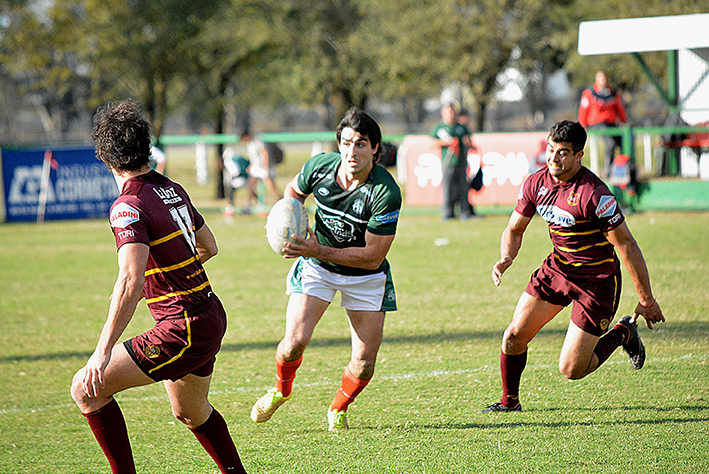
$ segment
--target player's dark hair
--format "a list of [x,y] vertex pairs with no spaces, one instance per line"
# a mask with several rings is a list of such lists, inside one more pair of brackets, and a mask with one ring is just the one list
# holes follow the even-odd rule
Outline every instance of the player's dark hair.
[[584,128],[577,122],[564,120],[554,124],[551,128],[549,134],[549,140],[559,143],[564,142],[571,143],[573,152],[578,153],[584,149],[587,138],[587,134]]
[[340,143],[341,137],[341,133],[344,128],[350,128],[361,135],[367,137],[373,149],[376,147],[376,151],[373,156],[373,161],[376,163],[379,159],[381,152],[381,139],[382,137],[380,128],[376,121],[367,113],[355,107],[348,110],[336,129],[338,145]]
[[117,171],[135,171],[148,164],[151,153],[151,139],[150,124],[142,117],[140,107],[131,99],[106,103],[98,109],[93,118],[94,127],[92,133],[96,146],[96,155],[109,167]]

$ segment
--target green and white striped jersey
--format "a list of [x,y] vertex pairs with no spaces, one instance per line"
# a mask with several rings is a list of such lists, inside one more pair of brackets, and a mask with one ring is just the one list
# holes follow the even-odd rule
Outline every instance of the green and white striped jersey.
[[[365,247],[365,231],[380,235],[395,235],[402,201],[401,192],[395,180],[385,168],[375,164],[366,182],[353,190],[345,190],[336,181],[337,171],[341,162],[341,155],[337,152],[318,154],[303,165],[297,181],[301,193],[313,195],[316,206],[314,231],[320,244],[334,248]],[[321,266],[335,273],[346,275],[363,275],[386,271],[389,263],[385,260],[377,270],[369,270],[339,265],[314,259]]]

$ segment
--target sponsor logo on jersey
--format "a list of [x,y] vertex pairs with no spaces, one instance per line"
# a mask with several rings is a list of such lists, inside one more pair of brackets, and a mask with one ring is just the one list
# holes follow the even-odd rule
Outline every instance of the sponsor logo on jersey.
[[600,323],[600,327],[602,331],[605,331],[608,327],[610,323],[610,320],[606,319],[603,319]]
[[118,233],[117,235],[119,239],[124,239],[130,237],[134,237],[135,235],[134,231],[129,229]]
[[317,189],[318,194],[323,195],[321,196],[326,196],[330,193],[328,189],[324,187],[321,187]]
[[398,220],[399,215],[399,211],[398,210],[381,216],[376,216],[375,219],[377,222],[386,223],[394,222]]
[[[312,173],[313,178],[318,179],[326,178],[327,179],[333,179],[333,176],[331,172],[326,170],[327,171],[316,171]],[[302,175],[302,171],[301,169],[301,173]]]
[[323,216],[323,222],[327,228],[338,242],[349,242],[354,240],[354,226],[350,223],[341,219],[336,216]]
[[357,214],[361,214],[364,209],[364,202],[360,199],[356,199],[352,206],[352,210]]
[[156,194],[162,199],[164,204],[168,205],[169,204],[173,204],[182,201],[182,199],[177,193],[173,187],[169,188],[153,188]]
[[550,205],[539,205],[536,210],[542,218],[548,223],[558,225],[565,228],[569,228],[576,224],[575,218],[571,213],[556,206]]
[[364,186],[360,187],[360,193],[365,194],[365,195],[367,198],[371,198],[372,196],[371,189],[367,186]]
[[622,215],[619,213],[615,215],[610,219],[609,218],[608,224],[611,225],[617,222],[621,219]]
[[599,204],[595,211],[596,215],[600,218],[612,216],[616,212],[617,203],[614,196],[602,196],[599,201]]
[[567,198],[567,203],[571,206],[578,206],[580,197],[578,193],[570,193],[568,197]]
[[538,191],[537,196],[546,196],[548,193],[549,189],[542,185]]
[[138,210],[125,203],[121,202],[116,205],[112,210],[110,216],[110,223],[112,227],[119,228],[124,228],[129,225],[138,221],[140,217]]

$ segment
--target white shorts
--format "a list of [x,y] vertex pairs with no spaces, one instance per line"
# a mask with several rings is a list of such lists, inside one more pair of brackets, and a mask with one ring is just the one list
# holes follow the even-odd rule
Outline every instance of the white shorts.
[[268,170],[261,166],[253,162],[249,169],[249,175],[254,178],[263,180],[267,178],[276,179],[276,171],[275,166],[270,166]]
[[353,276],[337,274],[327,270],[308,259],[300,257],[293,264],[288,274],[286,294],[299,293],[314,296],[331,304],[337,291],[341,292],[341,306],[349,310],[358,311],[396,311],[396,298],[392,279],[390,273],[383,272],[371,275]]

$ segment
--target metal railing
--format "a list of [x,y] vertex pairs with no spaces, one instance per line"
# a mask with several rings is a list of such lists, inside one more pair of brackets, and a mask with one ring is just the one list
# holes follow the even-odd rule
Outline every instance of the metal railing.
[[[622,136],[622,152],[634,160],[642,174],[646,176],[676,176],[693,177],[698,176],[698,169],[700,156],[703,151],[709,151],[709,126],[679,126],[675,127],[626,127],[599,129],[588,129],[589,141],[590,168],[597,174],[599,167],[601,152],[599,144],[599,137],[606,136]],[[707,137],[699,140],[687,140],[695,134],[703,134]]]

